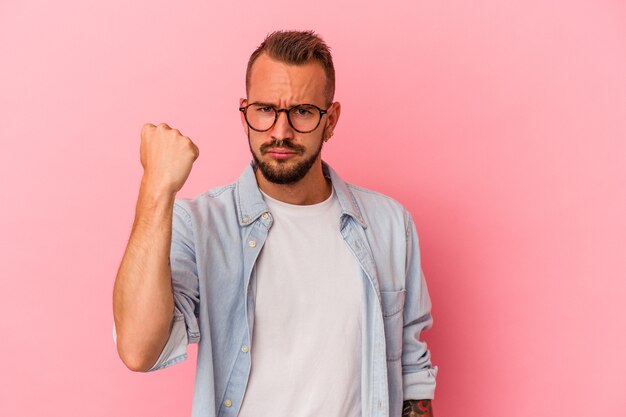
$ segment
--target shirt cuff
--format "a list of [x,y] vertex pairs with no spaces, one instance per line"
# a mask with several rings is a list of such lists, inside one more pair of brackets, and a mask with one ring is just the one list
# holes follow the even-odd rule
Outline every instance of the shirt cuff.
[[174,365],[187,359],[187,350],[188,338],[187,331],[183,315],[175,315],[168,340],[156,362],[147,372],[158,370]]
[[435,399],[434,398],[436,383],[436,378],[438,371],[438,366],[431,367],[433,368],[424,369],[414,373],[403,374],[403,400]]
[[[188,336],[183,314],[175,314],[169,337],[159,357],[154,365],[149,369],[146,372],[162,369],[176,364],[188,358],[187,352]],[[115,324],[113,324],[113,338],[115,345],[117,342],[117,336]]]

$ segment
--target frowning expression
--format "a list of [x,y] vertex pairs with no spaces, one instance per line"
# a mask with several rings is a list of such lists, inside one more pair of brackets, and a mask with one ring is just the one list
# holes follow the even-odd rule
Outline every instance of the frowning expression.
[[286,112],[279,112],[277,120],[273,127],[266,131],[260,132],[250,129],[242,112],[242,123],[249,140],[250,150],[262,174],[268,181],[281,184],[289,184],[296,183],[310,172],[311,168],[321,163],[321,150],[329,129],[334,127],[334,106],[328,106],[326,93],[326,78],[322,66],[315,61],[301,65],[291,65],[272,59],[266,54],[261,54],[253,65],[250,76],[248,99],[241,99],[240,105],[245,106],[250,103],[260,103],[280,109],[287,109],[300,104],[312,104],[322,109],[328,109],[328,114],[323,115],[318,127],[310,133],[300,133],[289,124]]

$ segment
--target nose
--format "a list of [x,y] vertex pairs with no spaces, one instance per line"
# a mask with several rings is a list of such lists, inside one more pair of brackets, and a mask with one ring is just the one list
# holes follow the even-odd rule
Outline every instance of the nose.
[[278,112],[278,116],[275,124],[271,130],[271,135],[274,140],[287,140],[293,138],[293,130],[290,125],[288,119],[286,110]]

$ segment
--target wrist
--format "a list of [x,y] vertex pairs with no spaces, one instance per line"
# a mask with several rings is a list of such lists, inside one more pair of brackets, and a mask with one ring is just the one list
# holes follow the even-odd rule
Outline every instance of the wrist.
[[160,186],[150,181],[144,177],[141,182],[137,206],[137,215],[142,215],[149,213],[161,213],[164,215],[171,212],[176,196],[176,192],[166,187]]
[[174,190],[170,187],[162,185],[153,180],[148,176],[144,175],[141,180],[140,189],[140,195],[147,199],[147,200],[156,202],[159,201],[167,201],[174,200],[177,192],[177,190]]

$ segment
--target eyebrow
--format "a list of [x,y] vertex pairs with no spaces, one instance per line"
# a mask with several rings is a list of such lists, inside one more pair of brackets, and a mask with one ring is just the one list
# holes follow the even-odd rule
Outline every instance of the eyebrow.
[[261,102],[256,101],[248,104],[253,105],[267,106],[271,107],[278,108],[278,107],[275,103]]
[[[262,102],[257,101],[249,103],[249,105],[255,105],[272,107],[276,109],[280,109],[279,108],[276,104],[267,102]],[[299,104],[294,104],[286,108],[289,109],[300,106],[313,105],[309,103],[297,103]]]

